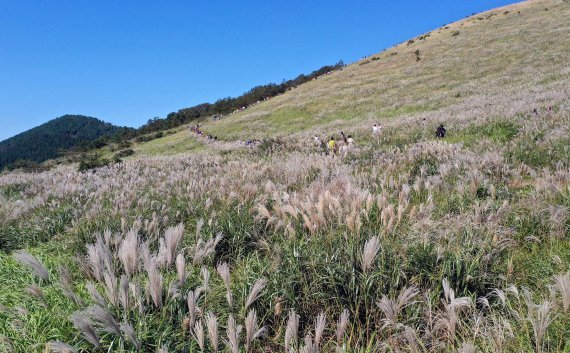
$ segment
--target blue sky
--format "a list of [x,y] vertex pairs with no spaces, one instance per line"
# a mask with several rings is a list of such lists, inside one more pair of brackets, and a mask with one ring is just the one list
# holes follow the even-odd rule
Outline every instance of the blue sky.
[[92,116],[117,124],[137,127],[156,116],[163,117],[172,111],[225,97],[238,95],[257,85],[289,79],[343,59],[348,63],[474,13],[515,2],[500,0],[459,1],[455,0],[424,1],[319,1],[228,1],[206,0],[202,1],[60,0],[54,1],[0,0],[0,141],[63,114],[80,114]]

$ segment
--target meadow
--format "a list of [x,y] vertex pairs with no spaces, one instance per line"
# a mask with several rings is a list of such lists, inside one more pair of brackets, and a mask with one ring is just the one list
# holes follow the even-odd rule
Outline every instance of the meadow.
[[[569,4],[559,1],[533,1],[475,16],[369,58],[222,120],[203,123],[205,132],[219,136],[220,141],[208,142],[184,130],[133,147],[135,154],[119,163],[81,173],[75,165],[62,165],[41,173],[12,172],[0,174],[0,352],[520,352],[570,352],[570,72],[567,64]],[[324,156],[310,137],[337,135],[340,130],[355,136],[356,147],[344,157]],[[438,123],[445,123],[449,135],[440,140],[433,134]],[[265,139],[257,148],[247,148],[239,141],[248,138]],[[384,126],[379,139],[371,135],[371,124],[378,121]],[[475,55],[474,50],[486,50],[485,55]],[[420,47],[420,61],[413,53]]]

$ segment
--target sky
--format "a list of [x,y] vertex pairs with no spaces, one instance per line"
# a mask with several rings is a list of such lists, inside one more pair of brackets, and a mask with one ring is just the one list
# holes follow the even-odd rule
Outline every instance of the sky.
[[258,85],[290,79],[342,60],[349,63],[472,14],[516,2],[503,0],[460,1],[456,0],[372,1],[303,0],[275,1],[167,0],[161,1],[133,0],[60,0],[56,1],[0,0],[0,141],[65,114],[78,114],[92,116],[118,125],[138,127],[153,117],[164,117],[170,112],[205,102],[214,102],[220,98],[237,96]]

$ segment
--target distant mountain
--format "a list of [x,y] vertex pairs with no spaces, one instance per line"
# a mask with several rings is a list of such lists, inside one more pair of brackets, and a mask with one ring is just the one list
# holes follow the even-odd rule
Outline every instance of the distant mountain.
[[66,115],[55,119],[5,140],[0,142],[0,170],[18,160],[27,160],[39,163],[59,156],[61,151],[67,151],[78,148],[87,147],[95,147],[94,144],[98,141],[104,140],[116,135],[124,133],[132,129],[124,127],[119,127],[92,117],[77,115]]

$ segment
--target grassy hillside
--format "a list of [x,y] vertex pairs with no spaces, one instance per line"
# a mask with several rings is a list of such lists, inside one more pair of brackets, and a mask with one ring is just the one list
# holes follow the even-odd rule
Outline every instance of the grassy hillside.
[[569,72],[568,63],[570,23],[566,19],[570,16],[568,2],[556,1],[531,1],[517,5],[480,14],[436,30],[390,49],[371,56],[329,76],[324,76],[277,97],[204,127],[207,131],[229,140],[240,138],[262,138],[272,135],[282,135],[310,130],[321,131],[343,128],[359,132],[369,128],[374,120],[390,126],[403,124],[415,126],[422,117],[431,123],[446,122],[452,127],[483,117],[497,117],[508,118],[537,109],[567,104]]
[[82,146],[86,147],[98,139],[105,136],[109,137],[127,130],[127,128],[123,128],[107,123],[95,118],[77,115],[66,115],[50,121],[20,134],[0,142],[0,170],[4,167],[12,164],[18,160],[24,160],[36,162],[41,162],[58,157],[62,151],[65,151]]
[[[204,124],[203,130],[226,141],[211,142],[185,129],[145,143],[134,145],[135,155],[118,164],[80,174],[74,166],[60,166],[42,174],[11,173],[0,175],[0,351],[20,352],[426,352],[570,352],[570,138],[569,73],[567,63],[570,3],[561,1],[532,1],[475,16],[431,33],[428,38],[401,45],[221,120]],[[309,137],[315,133],[330,135],[342,129],[356,137],[356,145],[343,156],[326,156]],[[238,139],[274,137],[255,147],[246,147]],[[444,139],[434,137],[434,129],[442,121],[450,131]],[[385,127],[377,139],[368,131],[375,120]]]

